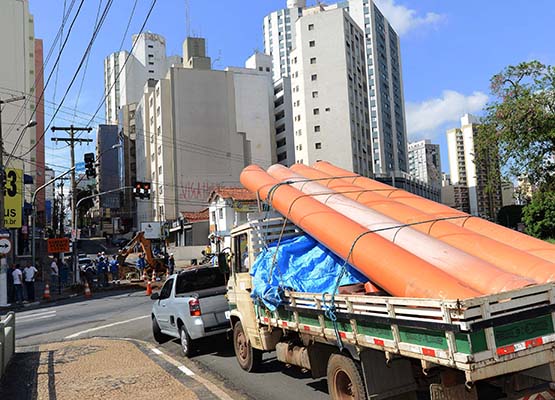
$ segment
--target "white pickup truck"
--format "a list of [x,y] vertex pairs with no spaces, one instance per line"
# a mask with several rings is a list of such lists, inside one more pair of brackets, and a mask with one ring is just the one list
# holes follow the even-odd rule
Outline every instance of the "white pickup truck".
[[152,326],[154,339],[158,342],[163,342],[170,337],[179,338],[184,356],[190,356],[194,350],[194,341],[200,338],[220,334],[230,330],[229,311],[226,295],[225,277],[217,267],[205,266],[200,266],[170,276],[165,283],[160,292],[151,295],[151,299],[155,301],[152,308]]

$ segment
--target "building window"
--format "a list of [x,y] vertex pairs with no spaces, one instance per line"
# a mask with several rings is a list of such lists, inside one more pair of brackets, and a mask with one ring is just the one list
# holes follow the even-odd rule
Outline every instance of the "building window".
[[313,111],[313,115],[319,115],[319,108],[314,108]]
[[320,142],[316,142],[318,143],[315,143],[315,149],[321,149],[322,147],[321,143]]
[[318,98],[318,91],[313,91],[312,94],[312,98]]
[[316,58],[314,57],[310,59],[310,64],[316,64]]
[[316,125],[315,127],[314,125],[314,132],[320,132],[321,130],[321,129],[320,125]]
[[147,71],[150,73],[154,73],[156,71],[152,70]]
[[159,166],[158,170],[158,174],[161,175],[162,175],[162,166]]
[[314,24],[309,24],[308,26],[308,30],[311,31],[315,30],[314,29]]
[[328,107],[326,108],[325,109],[326,112],[330,112],[332,110]]
[[311,41],[309,41],[309,47],[315,47],[315,41],[313,40]]
[[154,55],[152,54],[148,54],[148,58],[154,58]]
[[317,79],[317,74],[312,74],[311,76],[311,80],[314,81],[318,80]]
[[221,220],[223,220],[224,216],[223,210],[221,207],[219,210],[218,208],[219,218]]
[[149,45],[146,47],[150,48],[153,48],[153,45]]

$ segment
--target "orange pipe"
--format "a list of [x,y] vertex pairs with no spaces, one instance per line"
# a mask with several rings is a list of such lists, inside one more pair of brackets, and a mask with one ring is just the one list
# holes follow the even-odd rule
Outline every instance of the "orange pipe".
[[493,238],[503,243],[541,258],[550,262],[555,262],[555,246],[551,244],[524,234],[488,221],[478,217],[473,216],[439,203],[426,199],[403,190],[392,188],[391,186],[359,176],[353,173],[335,166],[325,161],[314,163],[314,168],[333,176],[347,176],[351,177],[355,176],[357,177],[349,180],[350,182],[366,189],[378,189],[378,193],[389,198],[412,207],[426,213],[435,218],[459,216],[470,216],[470,218],[463,218],[450,220],[450,222],[482,235]]
[[[529,278],[539,283],[544,283],[555,280],[555,265],[542,259],[451,223],[447,221],[432,222],[412,225],[412,227],[463,251],[488,262],[507,272]],[[343,178],[321,181],[322,184],[341,192],[348,192],[344,195],[386,215],[396,219],[403,223],[415,223],[430,220],[435,218],[417,209],[392,200],[381,195],[382,191],[361,191],[362,187],[351,184],[351,178]],[[300,164],[296,164],[290,168],[307,178],[314,179],[330,178],[329,174]],[[365,179],[366,189],[377,190],[387,189],[387,194],[396,189],[384,184]],[[337,177],[353,176],[353,174],[343,170],[337,171],[333,170]],[[357,178],[357,183],[362,183],[362,179]],[[370,181],[372,188],[370,186],[366,181]]]
[[252,165],[245,168],[241,173],[240,180],[244,187],[258,195],[290,220],[340,257],[346,259],[350,253],[349,263],[374,282],[392,295],[406,297],[464,299],[479,296],[480,293],[462,284],[426,262],[373,233],[363,235],[367,230],[363,227],[294,188],[280,183],[258,166]]
[[[535,284],[533,280],[509,273],[479,258],[462,251],[444,242],[425,234],[410,227],[399,228],[403,224],[394,219],[336,192],[331,188],[324,186],[317,181],[307,181],[303,176],[280,164],[276,164],[268,168],[268,173],[273,177],[283,182],[290,182],[291,186],[298,189],[350,219],[357,222],[369,230],[377,229],[377,234],[450,275],[450,276],[482,293],[492,294],[524,287]],[[391,227],[395,229],[383,229]]]

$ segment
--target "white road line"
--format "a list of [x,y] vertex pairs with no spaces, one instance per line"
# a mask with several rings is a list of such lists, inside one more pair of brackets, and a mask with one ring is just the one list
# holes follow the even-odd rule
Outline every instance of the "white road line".
[[176,367],[182,372],[188,376],[195,380],[204,386],[217,397],[222,400],[234,400],[228,394],[216,385],[205,378],[196,374],[182,364],[163,352],[156,348],[151,348],[152,352],[158,355]]
[[75,338],[84,334],[96,331],[115,326],[131,322],[142,319],[148,318],[152,317],[149,315],[145,315],[147,316],[143,316],[134,318],[105,325],[78,332],[65,337],[64,339],[70,339]]
[[184,374],[188,376],[191,376],[195,375],[191,370],[186,367],[182,365],[177,368],[184,373]]
[[24,319],[29,318],[36,317],[48,314],[54,314],[57,312],[54,310],[50,310],[52,311],[43,311],[31,313],[17,313],[16,315],[16,319]]
[[45,315],[37,317],[24,319],[22,318],[16,319],[16,323],[35,322],[33,321],[49,318],[54,318],[57,316],[54,314],[48,314],[50,315]]

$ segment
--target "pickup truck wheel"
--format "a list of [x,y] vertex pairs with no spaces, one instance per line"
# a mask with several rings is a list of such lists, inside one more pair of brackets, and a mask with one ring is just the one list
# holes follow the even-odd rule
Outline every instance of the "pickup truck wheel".
[[180,336],[180,341],[182,352],[185,357],[189,357],[192,353],[194,349],[193,345],[193,341],[190,337],[186,330],[184,325],[182,325],[179,330]]
[[241,322],[237,322],[234,327],[233,331],[234,347],[237,360],[241,368],[248,372],[253,372],[258,369],[262,361],[262,352],[259,350],[252,347],[250,342],[242,327]]
[[330,397],[335,400],[361,400],[366,399],[366,390],[361,372],[355,361],[348,357],[338,354],[332,354],[328,363],[327,371],[328,389]]
[[168,340],[168,336],[162,333],[160,328],[155,317],[153,315],[152,320],[152,329],[154,340],[158,343],[162,343]]

